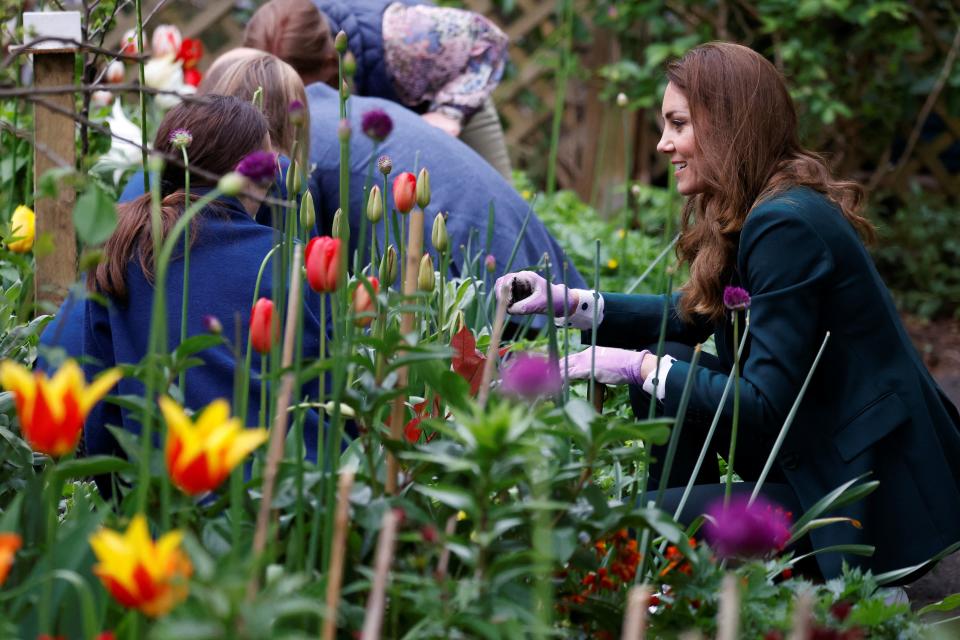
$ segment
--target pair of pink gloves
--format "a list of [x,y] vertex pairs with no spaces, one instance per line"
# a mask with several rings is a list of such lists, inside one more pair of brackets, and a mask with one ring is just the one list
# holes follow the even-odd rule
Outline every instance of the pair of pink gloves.
[[[608,385],[628,384],[642,386],[644,379],[641,370],[645,356],[651,353],[647,350],[637,351],[606,347],[591,347],[570,356],[560,366],[560,372],[566,372],[569,379],[588,379],[593,368],[595,381]],[[547,314],[547,282],[542,276],[530,271],[521,271],[500,276],[494,285],[497,298],[507,296],[508,301],[507,312],[513,315]],[[552,314],[554,318],[572,315],[579,306],[581,290],[567,290],[564,285],[551,284]],[[565,298],[570,305],[565,315],[564,308]]]

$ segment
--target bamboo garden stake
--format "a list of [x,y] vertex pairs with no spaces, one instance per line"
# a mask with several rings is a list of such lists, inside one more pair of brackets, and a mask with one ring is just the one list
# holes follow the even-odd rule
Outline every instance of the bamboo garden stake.
[[333,547],[327,585],[326,602],[326,616],[323,627],[323,640],[332,640],[336,637],[337,619],[337,614],[343,575],[346,539],[349,522],[349,499],[355,476],[354,471],[347,471],[340,475],[338,490],[338,501],[336,513],[336,528],[334,534]]

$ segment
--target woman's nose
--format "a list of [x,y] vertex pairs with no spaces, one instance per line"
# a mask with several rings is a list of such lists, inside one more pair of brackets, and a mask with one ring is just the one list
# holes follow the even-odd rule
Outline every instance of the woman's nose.
[[671,153],[674,149],[672,140],[668,139],[668,132],[664,131],[656,147],[658,152],[663,153]]

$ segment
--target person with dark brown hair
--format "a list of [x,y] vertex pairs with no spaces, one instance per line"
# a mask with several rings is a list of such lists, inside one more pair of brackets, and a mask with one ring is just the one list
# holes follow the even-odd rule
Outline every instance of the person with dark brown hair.
[[424,121],[460,139],[476,151],[507,179],[512,177],[502,127],[490,96],[502,77],[507,53],[508,37],[488,19],[475,12],[433,5],[416,0],[271,0],[258,9],[246,27],[244,45],[270,52],[291,65],[308,85],[317,81],[337,88],[339,80],[338,56],[334,48],[334,36],[342,30],[347,36],[345,45],[357,63],[351,90],[358,95],[392,100],[421,114]]
[[[108,302],[104,304],[92,297],[76,302],[76,313],[62,307],[59,322],[82,323],[82,331],[66,330],[58,337],[51,323],[41,340],[47,346],[62,346],[71,357],[83,357],[88,378],[104,367],[139,363],[148,352],[155,279],[151,217],[152,195],[147,193],[118,206],[118,225],[104,247],[104,259],[87,279],[87,288]],[[267,187],[250,180],[243,196],[219,195],[192,220],[190,235],[187,337],[205,334],[215,329],[232,341],[238,334],[246,345],[258,272],[277,241],[277,231],[253,220]],[[190,201],[195,201],[218,185],[211,177],[227,174],[258,155],[264,162],[265,184],[273,182],[272,154],[266,119],[249,101],[230,96],[209,95],[172,107],[159,125],[153,150],[174,157],[180,154],[178,144],[185,144],[190,162]],[[228,341],[195,354],[203,363],[188,370],[183,396],[185,406],[197,412],[216,398],[232,398],[237,360]],[[134,432],[140,431],[139,414],[102,402],[88,416],[84,432],[86,454],[119,453],[119,447],[105,425],[117,425]],[[169,263],[165,285],[167,350],[171,352],[179,346],[185,263],[182,240]],[[168,161],[159,176],[162,234],[167,235],[188,206],[183,169]],[[308,289],[303,308],[303,350],[315,354],[320,346],[319,298]],[[261,379],[251,376],[246,424],[253,426],[258,421]],[[307,416],[304,438],[308,455],[316,456],[318,415],[312,410]],[[284,305],[287,292],[275,290],[269,275],[260,282],[259,295]],[[143,397],[145,387],[137,380],[125,377],[117,386],[117,394]],[[251,370],[260,371],[259,356],[253,355]],[[315,396],[317,383],[306,393]],[[265,274],[272,273],[268,261]]]
[[[960,416],[925,368],[902,325],[895,306],[862,242],[873,237],[873,228],[860,212],[864,192],[858,184],[833,178],[823,158],[801,147],[796,112],[782,76],[770,62],[744,46],[718,42],[698,46],[668,66],[662,113],[664,130],[657,149],[669,157],[680,193],[687,196],[676,254],[689,268],[690,279],[670,298],[554,288],[552,316],[583,330],[586,343],[596,315],[597,347],[573,355],[559,367],[573,379],[593,377],[604,384],[628,384],[637,418],[646,418],[651,401],[662,415],[676,416],[689,377],[689,403],[663,504],[678,506],[680,494],[695,466],[734,365],[733,313],[742,332],[749,313],[749,331],[739,365],[739,431],[733,468],[746,482],[734,484],[736,492],[751,492],[828,333],[828,339],[762,492],[799,516],[830,491],[859,476],[880,481],[876,492],[831,512],[858,524],[817,528],[809,534],[814,549],[853,544],[874,545],[872,558],[828,551],[815,556],[824,577],[838,576],[843,562],[881,572],[918,565],[960,540]],[[690,522],[723,491],[714,460],[730,451],[734,401],[731,392],[722,406],[721,419],[682,520]],[[546,281],[534,272],[503,275],[495,287],[510,296],[508,313],[547,313]],[[713,336],[717,355],[703,354],[691,373],[692,346]],[[651,482],[655,488],[663,467],[666,446],[652,448]],[[659,362],[655,354],[665,304],[667,308],[666,354]]]

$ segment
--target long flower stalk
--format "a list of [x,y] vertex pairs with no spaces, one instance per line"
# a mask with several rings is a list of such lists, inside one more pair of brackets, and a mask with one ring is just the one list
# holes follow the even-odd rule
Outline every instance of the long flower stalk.
[[[734,391],[730,446],[727,461],[727,471],[725,479],[724,502],[725,506],[729,505],[732,489],[735,456],[738,432],[740,389],[740,377],[741,373],[739,362],[740,353],[738,348],[734,353],[734,368],[735,374],[733,378]],[[733,327],[734,345],[739,345],[739,312],[733,311]]]
[[151,191],[151,177],[150,172],[146,170],[148,162],[148,141],[145,93],[143,89],[146,85],[145,78],[144,45],[142,11],[141,0],[135,0],[137,51],[140,56],[138,63],[139,85],[139,104],[141,120],[141,147],[142,161],[144,169],[145,187],[147,191]]
[[561,40],[561,44],[559,56],[559,64],[556,76],[555,98],[547,170],[547,197],[552,196],[556,189],[556,168],[559,145],[560,131],[565,104],[567,86],[571,63],[571,54],[573,27],[573,0],[560,0],[558,5]]
[[[181,345],[187,338],[187,327],[189,292],[190,248],[190,236],[189,227],[184,231],[183,240],[183,271],[180,339]],[[189,158],[186,144],[181,148],[184,165],[184,207],[187,207],[191,200]],[[186,369],[182,369],[179,376],[178,386],[184,395],[186,391]]]

